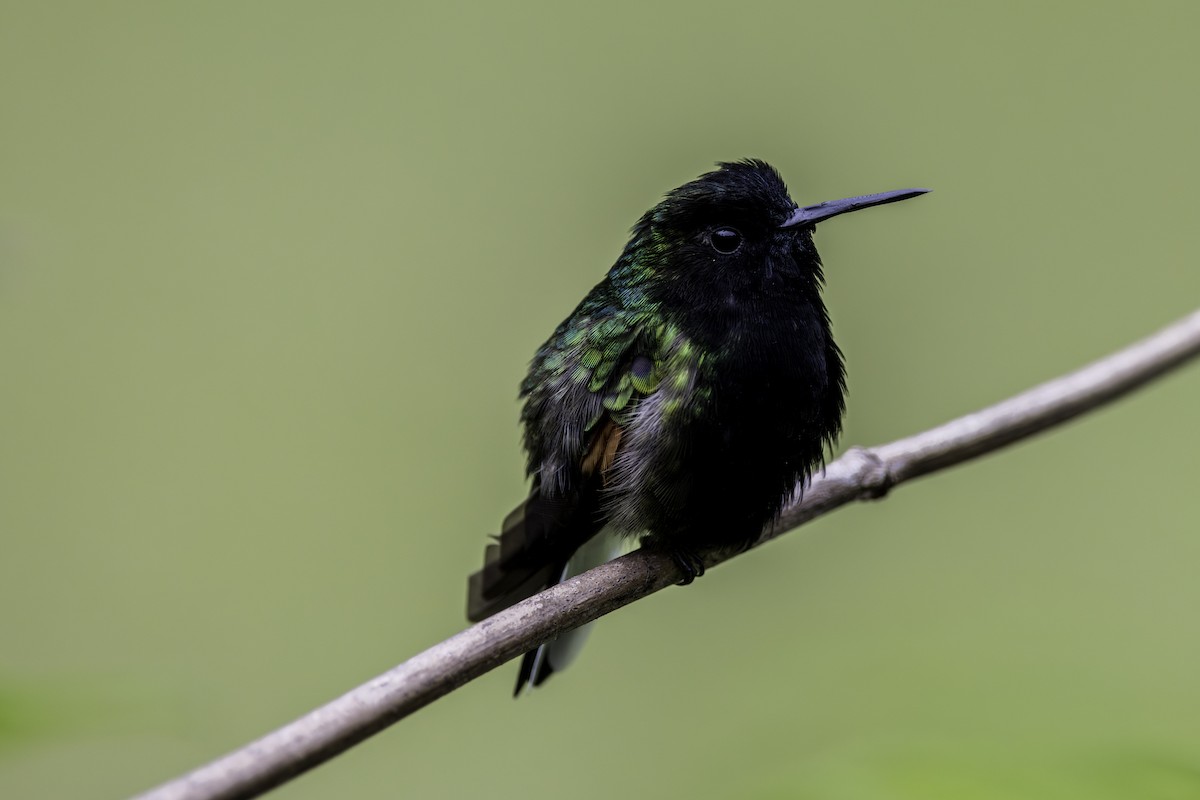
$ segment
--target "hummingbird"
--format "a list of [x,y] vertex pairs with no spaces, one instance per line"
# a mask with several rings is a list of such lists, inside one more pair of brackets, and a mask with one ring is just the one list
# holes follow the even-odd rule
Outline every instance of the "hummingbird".
[[[747,549],[823,461],[840,432],[845,404],[845,369],[820,292],[825,279],[813,238],[816,224],[842,214],[918,196],[927,189],[905,189],[797,207],[777,170],[762,160],[727,162],[670,192],[638,220],[618,261],[536,352],[521,387],[523,438],[531,489],[527,499],[505,518],[495,542],[487,546],[483,568],[469,578],[468,619],[475,622],[616,556],[632,542],[670,554],[686,584],[704,573],[701,551],[714,547]],[[573,660],[588,631],[585,625],[524,655],[514,694],[539,685]]]

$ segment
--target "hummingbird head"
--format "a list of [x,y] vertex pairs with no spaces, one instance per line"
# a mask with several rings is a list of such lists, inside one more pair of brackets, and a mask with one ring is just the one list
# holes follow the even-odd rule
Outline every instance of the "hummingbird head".
[[763,160],[749,159],[719,164],[716,169],[668,193],[638,224],[632,244],[650,250],[653,272],[661,277],[728,286],[762,286],[764,280],[783,280],[795,276],[816,283],[821,277],[820,261],[811,237],[817,223],[844,213],[914,197],[929,190],[911,189],[860,196],[798,208],[777,171]]

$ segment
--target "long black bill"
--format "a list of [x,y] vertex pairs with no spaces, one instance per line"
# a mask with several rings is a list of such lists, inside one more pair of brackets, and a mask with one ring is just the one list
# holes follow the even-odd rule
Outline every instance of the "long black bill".
[[796,209],[793,213],[780,227],[785,228],[803,225],[812,225],[841,214],[907,199],[927,193],[929,189],[918,188],[886,192],[824,202]]

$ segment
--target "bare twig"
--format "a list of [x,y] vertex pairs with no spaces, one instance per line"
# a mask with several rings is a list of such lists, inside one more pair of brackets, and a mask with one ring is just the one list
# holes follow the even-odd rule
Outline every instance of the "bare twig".
[[[528,599],[436,645],[350,692],[244,747],[140,796],[142,800],[207,800],[254,797],[327,760],[480,675],[556,636],[670,585],[681,577],[669,557],[637,550]],[[764,541],[854,500],[878,498],[899,483],[969,460],[1059,424],[1130,392],[1200,354],[1200,314],[1199,310],[1150,337],[1075,372],[1053,380],[1000,403],[914,436],[870,449],[853,448],[809,484],[801,500],[790,505]],[[732,553],[708,552],[706,562],[710,567],[732,557]]]

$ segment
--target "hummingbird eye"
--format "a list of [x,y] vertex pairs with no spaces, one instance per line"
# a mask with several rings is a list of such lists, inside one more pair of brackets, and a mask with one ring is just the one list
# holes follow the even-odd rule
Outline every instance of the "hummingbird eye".
[[728,227],[722,227],[713,231],[710,237],[709,241],[712,247],[721,254],[731,254],[740,248],[743,240],[743,236],[738,230]]

